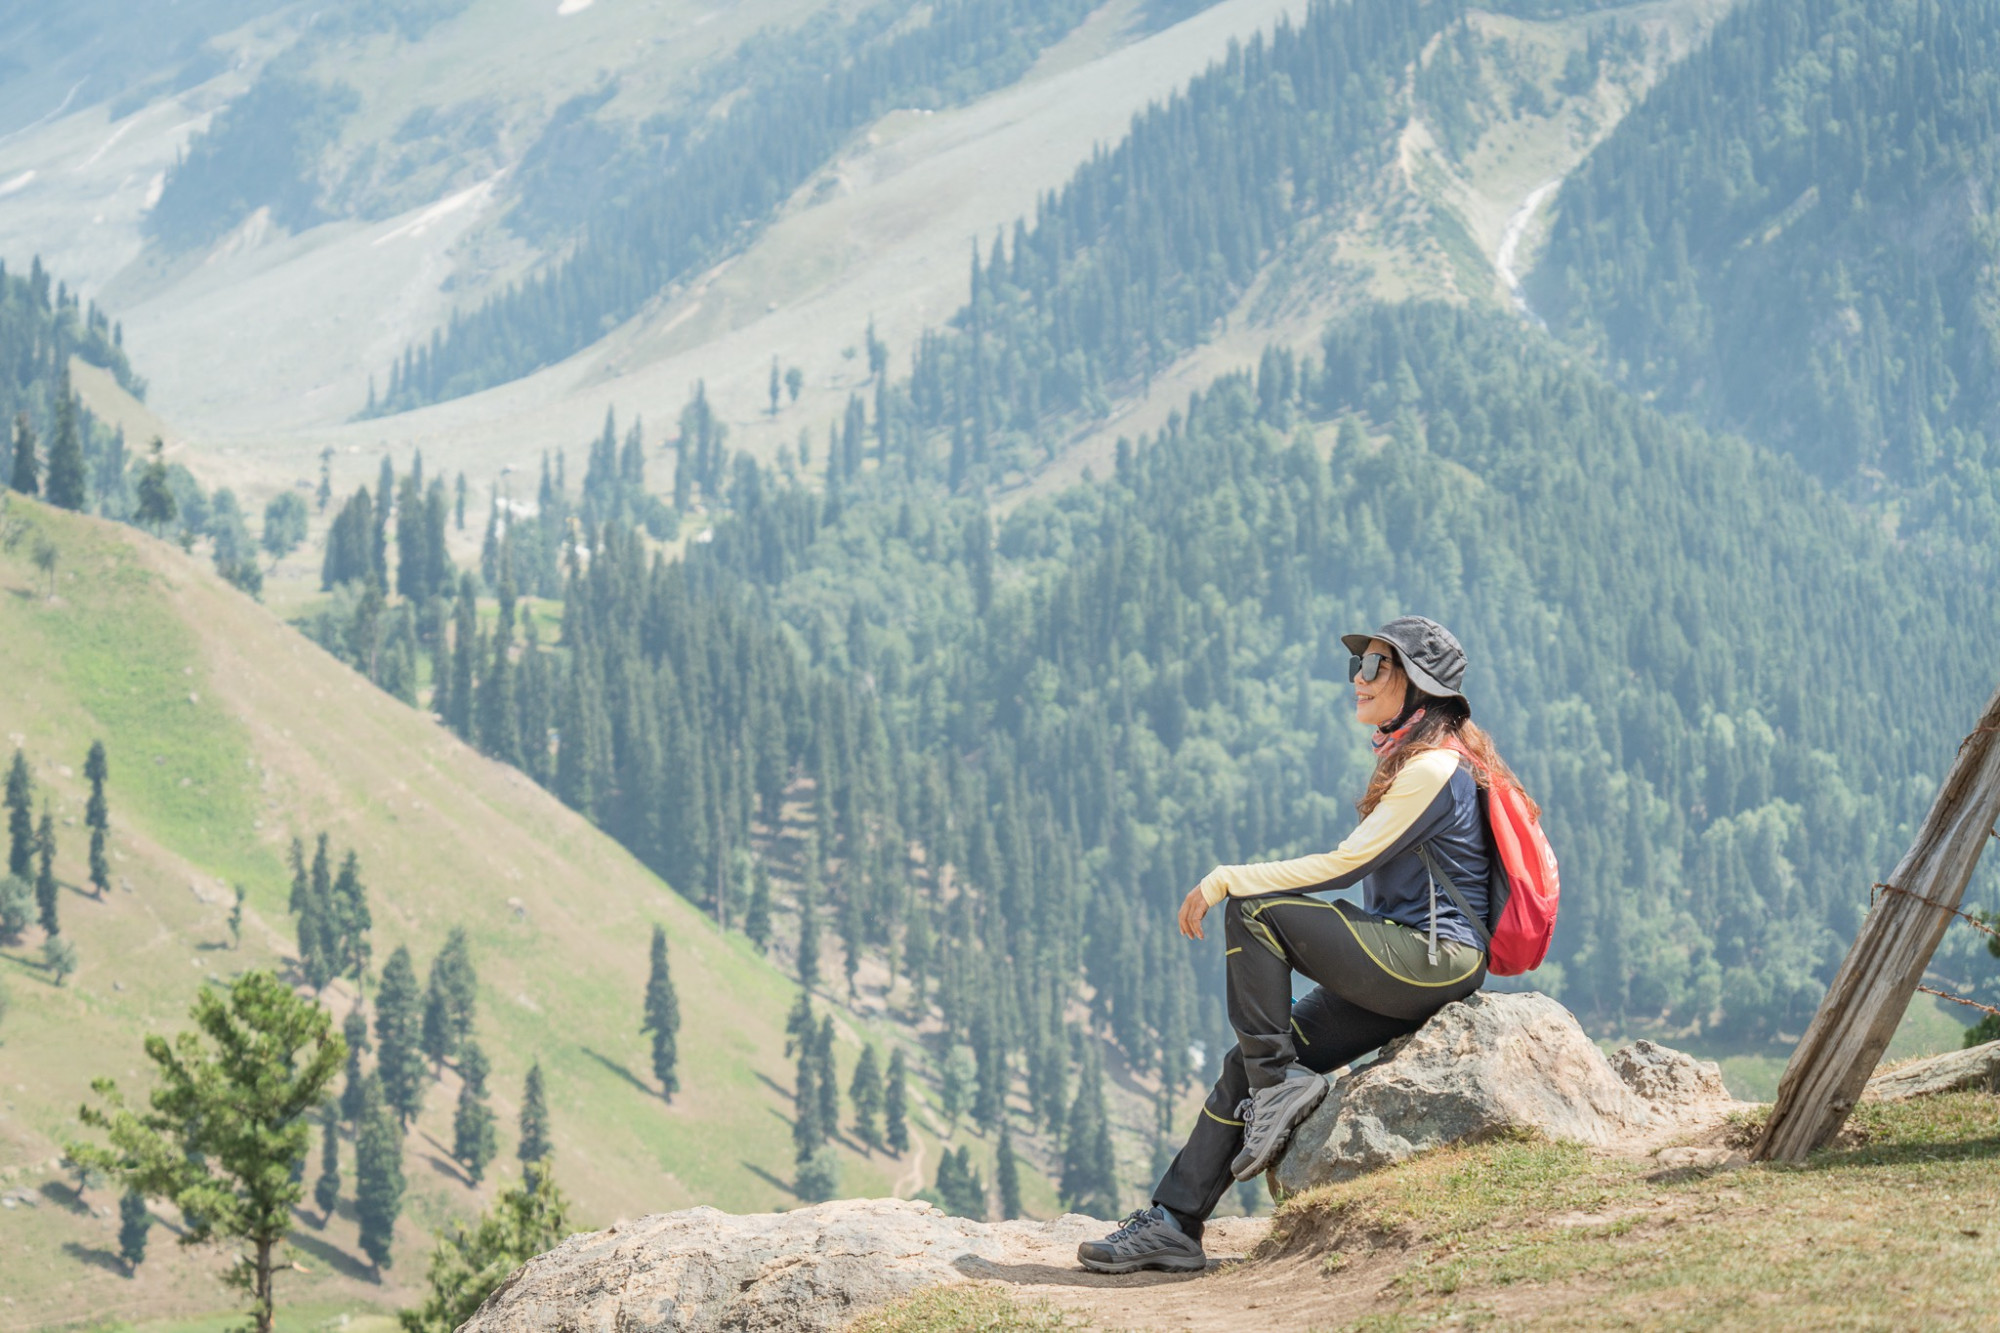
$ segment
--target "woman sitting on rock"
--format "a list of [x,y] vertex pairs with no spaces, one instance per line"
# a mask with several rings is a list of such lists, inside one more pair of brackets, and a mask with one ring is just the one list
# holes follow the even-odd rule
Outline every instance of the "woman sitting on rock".
[[[1417,1029],[1440,1008],[1477,990],[1485,976],[1484,936],[1490,851],[1475,770],[1448,742],[1464,747],[1490,775],[1508,774],[1485,732],[1474,724],[1461,686],[1467,661],[1455,636],[1431,619],[1411,616],[1394,619],[1371,635],[1345,635],[1357,721],[1374,728],[1375,771],[1359,804],[1362,822],[1335,850],[1282,861],[1214,868],[1186,897],[1178,916],[1182,935],[1200,941],[1206,912],[1223,901],[1228,1014],[1237,1038],[1190,1136],[1153,1192],[1153,1206],[1134,1213],[1110,1236],[1078,1247],[1083,1266],[1105,1273],[1205,1268],[1202,1227],[1232,1180],[1251,1180],[1274,1162],[1295,1129],[1320,1102],[1328,1087],[1324,1074]],[[1364,907],[1307,896],[1365,882]],[[1481,921],[1477,929],[1426,866],[1425,853]],[[1294,970],[1318,983],[1309,995],[1292,1003]]]

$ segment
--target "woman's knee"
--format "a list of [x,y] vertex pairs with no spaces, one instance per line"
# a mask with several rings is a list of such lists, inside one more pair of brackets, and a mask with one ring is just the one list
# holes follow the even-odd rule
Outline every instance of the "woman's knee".
[[1233,1045],[1221,1061],[1221,1068],[1209,1098],[1210,1105],[1222,1107],[1228,1114],[1233,1114],[1233,1109],[1248,1093],[1248,1074],[1240,1045]]

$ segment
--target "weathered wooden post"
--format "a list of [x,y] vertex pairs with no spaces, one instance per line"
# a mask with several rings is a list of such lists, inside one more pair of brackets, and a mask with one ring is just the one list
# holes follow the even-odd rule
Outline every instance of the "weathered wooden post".
[[1837,1134],[1890,1040],[1944,932],[2000,816],[2000,691],[1996,691],[1961,747],[1913,843],[1891,876],[1786,1068],[1772,1112],[1753,1154],[1757,1160],[1799,1161]]

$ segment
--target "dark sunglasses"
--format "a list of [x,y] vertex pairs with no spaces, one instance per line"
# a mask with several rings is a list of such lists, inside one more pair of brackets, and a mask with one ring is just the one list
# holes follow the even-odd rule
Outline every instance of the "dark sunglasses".
[[1390,655],[1370,652],[1364,655],[1351,655],[1348,666],[1348,679],[1352,681],[1358,679],[1365,682],[1374,682],[1385,665],[1395,666],[1394,658]]

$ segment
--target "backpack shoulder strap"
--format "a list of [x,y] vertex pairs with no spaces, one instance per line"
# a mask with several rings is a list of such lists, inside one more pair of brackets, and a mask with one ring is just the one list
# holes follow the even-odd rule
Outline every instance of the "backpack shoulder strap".
[[1448,896],[1477,934],[1483,947],[1490,949],[1492,941],[1491,933],[1481,916],[1472,910],[1467,900],[1452,880],[1443,870],[1427,842],[1417,844],[1416,851],[1432,880],[1444,888]]

